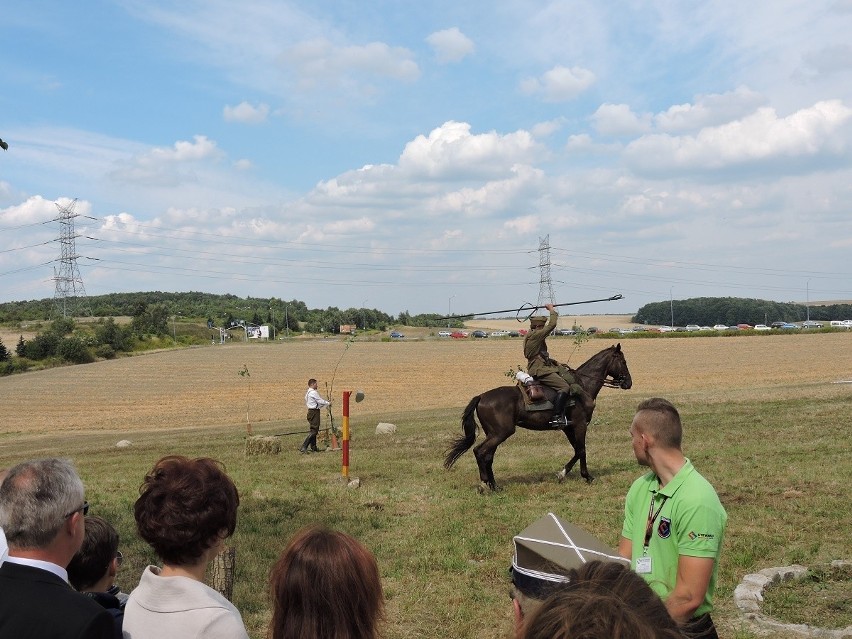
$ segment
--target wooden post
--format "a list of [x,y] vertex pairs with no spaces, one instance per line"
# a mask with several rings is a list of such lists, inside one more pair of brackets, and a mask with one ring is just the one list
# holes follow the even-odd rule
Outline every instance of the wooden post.
[[343,459],[342,466],[342,476],[346,481],[349,477],[349,441],[350,437],[349,420],[349,399],[352,391],[344,391],[343,396],[342,440],[342,455]]
[[232,597],[234,579],[235,575],[235,559],[236,549],[233,547],[225,547],[222,551],[215,556],[212,563],[210,582],[210,587],[217,591],[223,596],[230,601]]

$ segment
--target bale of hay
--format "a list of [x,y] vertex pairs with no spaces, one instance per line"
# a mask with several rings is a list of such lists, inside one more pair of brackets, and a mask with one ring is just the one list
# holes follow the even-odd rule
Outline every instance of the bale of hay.
[[376,429],[376,434],[381,435],[387,435],[394,434],[397,429],[396,425],[389,423],[378,423]]
[[245,451],[245,456],[266,455],[278,455],[281,451],[281,441],[279,437],[273,436],[252,436],[246,438]]

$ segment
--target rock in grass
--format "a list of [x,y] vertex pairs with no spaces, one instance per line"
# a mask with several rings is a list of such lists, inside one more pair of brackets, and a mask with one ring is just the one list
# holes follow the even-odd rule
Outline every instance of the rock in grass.
[[381,435],[385,435],[394,434],[397,429],[396,425],[389,423],[378,423],[376,429],[376,434]]

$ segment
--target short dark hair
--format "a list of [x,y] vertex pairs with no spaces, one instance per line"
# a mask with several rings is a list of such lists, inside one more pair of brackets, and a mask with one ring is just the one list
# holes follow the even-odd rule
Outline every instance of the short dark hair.
[[20,548],[44,548],[52,542],[70,513],[82,508],[84,497],[83,484],[70,459],[48,458],[23,462],[9,469],[0,486],[0,525],[3,529],[9,545]]
[[85,591],[94,585],[107,573],[110,563],[116,558],[119,544],[119,535],[113,526],[106,520],[98,516],[90,516],[85,518],[85,531],[84,540],[81,547],[71,560],[67,568],[69,581],[74,588],[79,591]]
[[646,412],[653,414],[646,424],[651,434],[665,447],[681,449],[682,443],[682,422],[678,411],[672,403],[662,398],[654,397],[642,401],[637,408],[637,413]]
[[378,625],[384,614],[384,599],[378,567],[374,555],[350,535],[320,527],[308,527],[299,531],[288,544],[271,571],[270,580],[273,613],[268,635],[270,639],[288,639],[302,637],[345,639],[373,639],[378,636]]
[[643,579],[623,563],[592,561],[568,572],[570,582],[549,596],[523,624],[522,639],[572,639],[579,637],[590,639],[682,639],[682,635],[676,623],[669,614],[663,602]]
[[221,462],[208,458],[189,459],[183,456],[166,456],[159,460],[148,474],[140,487],[140,496],[135,503],[134,512],[138,533],[166,564],[185,565],[195,563],[205,551],[217,543],[221,535],[230,536],[235,531],[239,496],[235,484],[225,472]]
[[317,382],[317,380],[313,378],[310,378],[308,381],[308,386],[310,386],[315,383]]

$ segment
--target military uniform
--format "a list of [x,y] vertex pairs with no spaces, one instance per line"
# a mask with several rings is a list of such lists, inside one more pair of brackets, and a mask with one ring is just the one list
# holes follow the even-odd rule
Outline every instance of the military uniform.
[[556,326],[559,317],[555,310],[551,310],[549,317],[545,322],[543,317],[533,317],[530,321],[530,329],[524,340],[524,356],[528,359],[527,372],[543,384],[556,390],[572,394],[580,398],[588,412],[594,407],[594,400],[578,383],[568,368],[555,360],[551,359],[547,350],[546,338]]

